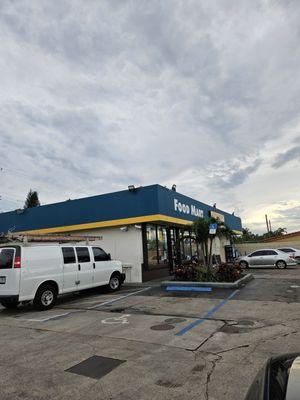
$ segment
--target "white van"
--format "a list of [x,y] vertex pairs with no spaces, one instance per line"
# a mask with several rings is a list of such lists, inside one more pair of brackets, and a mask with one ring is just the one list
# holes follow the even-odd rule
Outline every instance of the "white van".
[[35,307],[40,310],[46,310],[52,308],[59,294],[68,293],[94,287],[108,285],[112,291],[118,290],[124,281],[126,276],[122,272],[122,262],[113,260],[102,248],[95,246],[73,245],[32,245],[6,244],[0,247],[0,303],[7,308],[14,308],[21,302],[33,301]]

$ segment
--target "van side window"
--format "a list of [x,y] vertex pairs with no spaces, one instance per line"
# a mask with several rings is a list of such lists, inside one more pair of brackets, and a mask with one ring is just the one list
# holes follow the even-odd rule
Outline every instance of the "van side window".
[[88,262],[90,261],[90,257],[89,252],[87,247],[76,247],[76,251],[78,259],[78,262]]
[[14,254],[15,250],[13,249],[2,249],[0,253],[0,269],[11,269],[13,265]]
[[63,258],[64,260],[64,264],[67,264],[76,263],[76,260],[74,248],[70,247],[62,247]]
[[100,248],[96,247],[93,247],[92,249],[93,251],[94,259],[95,263],[97,261],[107,261],[109,258],[106,252]]

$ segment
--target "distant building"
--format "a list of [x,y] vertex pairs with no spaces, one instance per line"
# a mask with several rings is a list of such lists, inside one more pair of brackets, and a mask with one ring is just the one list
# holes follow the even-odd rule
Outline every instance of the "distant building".
[[[189,225],[198,218],[207,218],[211,216],[222,220],[234,231],[241,233],[242,227],[240,218],[159,185],[136,188],[130,185],[128,190],[46,205],[30,209],[13,211],[0,214],[0,232],[4,233],[8,231],[30,233],[57,233],[91,235],[97,235],[102,237],[101,246],[115,258],[120,260],[125,264],[128,281],[140,282],[168,275],[174,264],[175,258],[187,259],[194,255],[201,257],[199,250],[193,240],[185,239],[181,241],[180,255],[176,254],[175,242],[189,229]],[[213,253],[220,256],[224,260],[224,246],[229,244],[228,240],[215,239]]]

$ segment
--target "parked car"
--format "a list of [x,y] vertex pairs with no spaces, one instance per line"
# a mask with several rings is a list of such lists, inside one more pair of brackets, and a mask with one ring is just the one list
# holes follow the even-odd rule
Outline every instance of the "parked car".
[[245,400],[294,400],[299,399],[300,366],[300,353],[291,353],[272,357],[268,359],[264,366],[260,369],[248,391]]
[[288,254],[279,250],[271,249],[263,249],[252,252],[248,255],[237,258],[236,262],[239,266],[243,268],[254,267],[276,267],[280,269],[286,268],[287,266],[296,265],[294,258]]
[[89,288],[107,285],[113,291],[118,290],[126,278],[122,271],[122,263],[111,259],[110,255],[98,246],[44,245],[7,245],[0,247],[0,303],[7,308],[14,308],[21,302],[33,301],[35,307],[40,310],[46,310],[53,307],[58,295],[78,291]]
[[299,265],[300,263],[300,250],[290,247],[284,247],[277,249],[279,250],[289,254],[290,255],[292,255],[295,260]]

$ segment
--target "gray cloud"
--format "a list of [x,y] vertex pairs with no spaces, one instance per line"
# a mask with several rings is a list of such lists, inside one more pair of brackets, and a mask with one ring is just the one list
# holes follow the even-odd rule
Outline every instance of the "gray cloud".
[[[65,0],[54,2],[36,0],[15,2],[4,0],[0,2],[0,79],[1,85],[0,108],[0,153],[2,166],[9,166],[14,159],[14,170],[0,175],[3,198],[23,198],[30,187],[40,190],[44,203],[125,188],[129,183],[146,184],[157,182],[164,184],[177,183],[183,192],[209,202],[214,189],[214,201],[232,209],[238,207],[245,217],[250,207],[245,198],[239,199],[237,190],[260,170],[262,154],[270,141],[280,140],[288,123],[298,120],[300,96],[299,2],[243,0],[229,4],[218,0],[209,2],[176,0],[148,0],[101,1]],[[2,206],[9,209],[8,199]]]
[[299,224],[300,216],[300,204],[299,206],[291,207],[287,208],[283,210],[282,209],[278,210],[277,209],[277,213],[284,219],[282,220],[292,220]]
[[275,160],[273,164],[272,165],[275,169],[279,168],[289,162],[295,160],[300,160],[300,146],[296,146],[292,148],[283,153],[278,154],[275,158]]
[[217,189],[233,189],[237,186],[241,185],[246,181],[248,177],[258,169],[262,162],[260,159],[248,160],[244,158],[244,159],[239,162],[230,162],[226,164],[223,163],[214,168],[212,173],[209,175],[209,179],[213,182],[213,186]]

